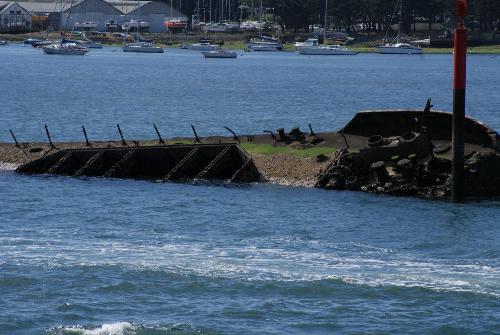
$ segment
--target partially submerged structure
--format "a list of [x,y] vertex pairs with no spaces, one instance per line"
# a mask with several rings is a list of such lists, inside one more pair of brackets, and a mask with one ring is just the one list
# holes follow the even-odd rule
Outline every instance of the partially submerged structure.
[[[275,154],[275,158],[262,165],[262,157],[255,156],[255,161],[239,144],[240,140],[235,133],[231,139],[222,137],[208,139],[202,145],[197,135],[194,144],[162,145],[142,145],[129,146],[124,141],[116,147],[92,146],[76,149],[50,149],[44,152],[40,147],[36,158],[18,167],[17,172],[28,174],[56,174],[61,175],[127,178],[181,182],[200,180],[232,182],[250,182],[263,181],[275,171],[285,171],[282,180],[299,179],[316,181],[315,186],[323,189],[362,191],[375,193],[433,198],[449,198],[451,191],[451,134],[452,114],[442,112],[430,112],[430,101],[424,111],[411,110],[359,112],[340,132],[315,134],[312,129],[307,133],[295,128],[288,133],[282,128],[259,135],[247,135],[245,140],[251,144],[286,147],[290,150],[307,150],[315,146],[330,149],[333,156],[320,155],[315,159],[304,159],[303,169],[298,168],[297,161],[290,156]],[[498,149],[499,137],[498,133],[479,122],[467,117],[464,126],[465,144],[466,196],[471,197],[500,197],[500,155]]]
[[[365,144],[354,150],[347,147],[338,151],[327,169],[319,177],[316,186],[321,188],[341,190],[345,189],[396,195],[407,195],[434,198],[449,197],[451,192],[451,154],[452,114],[442,112],[430,112],[429,105],[425,111],[383,111],[358,113],[340,132],[345,135],[353,135],[366,139]],[[466,117],[464,128],[465,146],[466,195],[470,197],[479,197],[500,196],[500,157],[498,150],[499,137],[498,133],[479,122]]]
[[225,181],[237,183],[260,181],[260,176],[250,156],[235,143],[219,144],[165,145],[160,146],[74,149],[61,150],[20,166],[17,170],[18,173],[31,174],[53,174],[73,176],[106,177],[113,178],[129,178],[151,180],[182,182],[196,180]]

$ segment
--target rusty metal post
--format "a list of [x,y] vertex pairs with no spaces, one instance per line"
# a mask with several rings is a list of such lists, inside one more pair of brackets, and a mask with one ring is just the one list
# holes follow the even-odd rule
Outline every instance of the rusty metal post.
[[20,146],[12,130],[10,128],[9,131],[15,143],[15,146],[18,147]]
[[159,143],[162,144],[164,144],[165,143],[161,136],[159,131],[156,125],[154,123],[153,125],[159,139]]
[[234,131],[233,131],[229,128],[225,126],[223,127],[230,132],[233,136],[234,140],[238,142],[239,144],[240,142],[240,141],[238,137]]
[[120,135],[122,143],[122,145],[126,146],[127,144],[125,140],[124,139],[122,131],[118,123],[117,125],[118,131]]
[[312,128],[312,127],[310,123],[308,124],[310,131],[310,135],[316,137],[317,137]]
[[201,143],[201,141],[198,136],[194,126],[191,123],[191,127],[195,137],[195,143]]
[[47,135],[49,142],[49,146],[50,144],[51,148],[55,148],[55,145],[53,143],[51,139],[50,132],[49,132],[47,124],[43,125],[45,126],[46,135]]
[[453,110],[452,133],[452,196],[454,201],[459,202],[464,201],[465,191],[464,151],[464,133],[465,111],[466,81],[466,58],[467,30],[464,24],[464,18],[467,14],[467,0],[456,0],[456,14],[459,21],[454,33],[454,70],[453,93]]
[[86,146],[91,146],[90,142],[89,142],[86,130],[84,126],[82,124],[82,128],[83,132],[85,138]]

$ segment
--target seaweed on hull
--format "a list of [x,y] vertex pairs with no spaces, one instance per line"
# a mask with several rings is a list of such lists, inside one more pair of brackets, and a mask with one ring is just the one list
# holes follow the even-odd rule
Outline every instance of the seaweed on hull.
[[[427,109],[424,113],[417,111],[384,111],[359,113],[341,132],[353,135],[366,136],[366,145],[355,151],[341,149],[336,152],[329,166],[318,178],[316,187],[337,190],[349,190],[403,196],[415,196],[427,198],[447,198],[451,196],[451,113],[431,112]],[[470,197],[500,197],[500,156],[497,150],[498,134],[477,121],[466,118],[466,143],[465,147],[466,195]]]

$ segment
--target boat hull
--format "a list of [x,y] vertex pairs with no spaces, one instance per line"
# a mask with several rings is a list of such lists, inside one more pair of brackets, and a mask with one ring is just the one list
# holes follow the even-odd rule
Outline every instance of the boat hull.
[[282,45],[276,44],[265,44],[253,43],[249,43],[248,46],[249,49],[253,51],[282,51],[283,48]]
[[237,53],[235,52],[223,52],[211,51],[202,52],[202,53],[205,58],[237,58]]
[[301,47],[298,52],[302,55],[322,55],[326,56],[345,55],[355,55],[358,53],[356,52],[348,49],[340,48],[313,48]]
[[128,52],[145,53],[164,53],[164,51],[162,48],[154,47],[148,47],[128,46],[123,46],[123,48],[122,48],[124,52]]
[[84,55],[89,52],[89,50],[85,48],[72,49],[64,48],[60,48],[49,46],[45,46],[47,47],[42,47],[42,49],[45,54],[54,55]]
[[192,44],[186,44],[181,47],[184,49],[198,51],[214,51],[218,49],[219,47],[216,45]]
[[377,48],[378,53],[383,54],[421,54],[423,53],[422,49],[418,48],[408,48],[388,47],[383,46]]

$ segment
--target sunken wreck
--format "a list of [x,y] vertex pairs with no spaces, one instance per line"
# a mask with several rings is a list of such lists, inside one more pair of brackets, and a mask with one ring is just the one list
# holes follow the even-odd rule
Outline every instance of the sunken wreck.
[[[452,114],[443,112],[431,112],[429,101],[425,111],[394,111],[360,112],[339,133],[346,135],[352,135],[362,138],[362,144],[353,150],[349,148],[348,141],[346,147],[337,151],[328,167],[318,178],[316,187],[328,189],[361,191],[384,194],[433,198],[449,198],[451,194],[451,185],[452,163],[451,159],[452,121]],[[500,156],[498,150],[499,133],[479,122],[467,117],[464,124],[465,144],[465,187],[467,197],[500,197]]]
[[[452,114],[432,110],[429,100],[425,110],[401,110],[360,112],[338,132],[325,133],[303,132],[297,127],[286,133],[282,127],[275,132],[266,131],[262,134],[239,136],[248,142],[263,143],[277,147],[286,147],[301,150],[317,147],[335,148],[329,156],[320,154],[312,164],[323,164],[311,167],[309,171],[314,171],[315,187],[331,190],[349,190],[401,196],[414,196],[428,198],[449,198],[451,193],[451,162]],[[99,147],[87,146],[82,148],[50,150],[18,167],[16,172],[26,174],[57,174],[61,175],[143,179],[156,181],[189,182],[196,180],[220,181],[234,183],[267,182],[266,176],[254,162],[254,157],[242,148],[239,137],[231,131],[234,136],[230,138],[218,137],[201,143],[197,135],[193,144],[165,144],[161,138],[159,145],[143,145],[127,146],[122,137],[122,145],[117,147]],[[499,133],[474,119],[465,118],[465,180],[467,197],[500,197],[500,154],[498,150]],[[294,164],[290,158],[278,159],[271,168],[293,170]]]
[[55,174],[79,177],[80,176],[94,177],[125,178],[163,181],[184,182],[197,179],[202,180],[223,180],[234,183],[251,182],[260,180],[260,175],[253,162],[251,157],[235,143],[227,144],[204,144],[149,146],[101,148],[67,149],[58,151],[17,167],[17,172],[27,174]]

